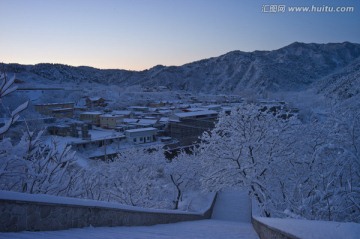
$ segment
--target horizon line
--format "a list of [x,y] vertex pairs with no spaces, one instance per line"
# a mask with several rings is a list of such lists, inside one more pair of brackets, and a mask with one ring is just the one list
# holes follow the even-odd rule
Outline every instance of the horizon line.
[[72,67],[86,67],[101,70],[121,70],[126,71],[139,72],[146,71],[159,66],[164,67],[179,67],[200,61],[218,57],[228,54],[232,52],[252,53],[257,52],[267,52],[279,50],[283,48],[285,48],[296,43],[305,44],[309,45],[312,44],[320,45],[335,44],[344,44],[346,43],[355,44],[359,45],[360,43],[356,42],[345,41],[341,42],[329,42],[325,43],[307,42],[303,42],[295,41],[282,47],[270,50],[254,50],[250,51],[236,50],[232,50],[221,54],[216,56],[212,56],[204,58],[191,61],[177,65],[171,65],[157,64],[152,66],[148,68],[139,69],[135,69],[113,68],[104,68],[96,66],[86,65],[71,65],[66,63],[56,62],[43,62],[29,63],[9,62],[1,61],[0,63],[11,65],[9,64],[14,64],[26,66],[33,66],[43,64],[62,65]]

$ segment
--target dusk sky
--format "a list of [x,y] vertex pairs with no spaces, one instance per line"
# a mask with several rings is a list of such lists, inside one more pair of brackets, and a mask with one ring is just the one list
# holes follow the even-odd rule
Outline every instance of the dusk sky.
[[[0,62],[25,64],[48,63],[59,63],[77,66],[84,65],[107,69],[111,68],[137,70],[144,70],[159,64],[166,65],[180,65],[202,59],[221,55],[234,50],[248,51],[277,49],[296,41],[321,43],[350,41],[360,44],[360,0],[354,0],[278,0],[274,1],[270,0],[0,0],[0,27],[1,31],[0,44]],[[287,7],[296,6],[313,6],[354,7],[354,12],[290,12]],[[267,12],[273,4],[286,6],[285,12]]]

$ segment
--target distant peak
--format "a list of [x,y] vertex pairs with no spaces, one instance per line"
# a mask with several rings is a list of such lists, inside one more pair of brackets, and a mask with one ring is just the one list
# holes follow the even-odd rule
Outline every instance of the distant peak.
[[161,69],[166,67],[166,66],[159,64],[155,66],[149,69]]

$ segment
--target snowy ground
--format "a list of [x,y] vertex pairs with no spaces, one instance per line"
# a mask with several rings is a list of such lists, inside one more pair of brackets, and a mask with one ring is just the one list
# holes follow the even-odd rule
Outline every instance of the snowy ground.
[[214,207],[212,217],[213,219],[229,221],[234,221],[246,223],[251,223],[251,202],[249,197],[246,192],[232,191],[225,191],[220,193],[219,193],[216,199],[216,203]]

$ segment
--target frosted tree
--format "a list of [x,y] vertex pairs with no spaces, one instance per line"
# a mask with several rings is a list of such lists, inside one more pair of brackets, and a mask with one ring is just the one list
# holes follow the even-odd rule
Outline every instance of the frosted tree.
[[120,151],[117,157],[112,160],[106,161],[96,161],[92,162],[90,167],[81,170],[79,179],[69,195],[73,196],[98,200],[116,202],[128,205],[155,208],[160,208],[188,210],[190,206],[183,203],[182,199],[185,194],[200,190],[200,183],[199,179],[201,171],[200,166],[200,162],[195,155],[191,155],[181,154],[176,158],[171,161],[166,160],[162,147],[155,147],[150,149],[138,147]]
[[41,139],[42,131],[37,134],[28,131],[28,134],[24,134],[18,143],[12,144],[10,140],[6,139],[2,144],[4,148],[0,155],[0,169],[1,189],[6,190],[10,190],[30,193],[60,195],[67,195],[71,189],[76,172],[76,158],[68,145],[61,150],[55,140],[49,144],[45,144]]
[[162,187],[161,183],[163,175],[163,166],[165,162],[164,157],[160,148],[155,149],[151,152],[148,152],[147,149],[139,148],[134,148],[121,153],[121,155],[113,162],[116,166],[112,168],[113,174],[117,176],[112,183],[113,190],[111,190],[112,195],[123,199],[126,204],[137,206],[152,207],[156,207],[166,203],[166,197],[162,198],[160,192],[162,191]]
[[287,164],[286,158],[290,156],[292,152],[288,151],[289,146],[294,143],[288,129],[298,122],[291,120],[283,120],[268,114],[260,112],[256,106],[249,105],[242,108],[233,109],[230,115],[222,114],[214,130],[209,133],[205,133],[202,138],[203,143],[200,149],[201,153],[199,154],[202,159],[206,171],[202,181],[203,185],[210,190],[218,191],[218,190],[229,187],[238,187],[247,188],[250,192],[264,208],[268,208],[268,204],[276,203],[270,195],[273,189],[272,185],[281,179],[273,172]]
[[[166,162],[163,152],[161,148],[145,149],[147,148],[133,148],[125,151],[121,151],[118,156],[111,161],[103,162],[95,162],[92,167],[83,172],[84,175],[80,181],[79,188],[83,188],[83,194],[78,196],[92,199],[116,202],[134,206],[150,207],[155,208],[172,208],[171,195],[171,189],[167,180],[164,174],[164,169]],[[79,193],[82,190],[78,189]]]
[[[14,142],[9,138],[4,137],[10,128],[19,118],[19,114],[25,110],[28,106],[28,101],[19,106],[14,110],[7,114],[9,118],[0,129],[0,136],[4,136],[0,141],[0,188],[3,190],[10,190],[31,193],[37,193],[61,195],[66,195],[72,184],[72,167],[75,160],[74,153],[70,151],[70,147],[59,149],[55,140],[49,144],[42,142],[40,138],[43,132],[36,133],[29,130],[21,136],[20,142]],[[17,86],[14,86],[15,79],[15,75],[9,79],[5,73],[0,76],[1,83],[0,86],[0,104],[4,97],[17,90]],[[6,107],[2,107],[6,110]]]
[[173,186],[174,190],[174,209],[179,209],[179,204],[183,199],[184,194],[195,190],[200,191],[201,186],[200,185],[200,179],[201,169],[200,160],[194,155],[189,155],[183,152],[176,157],[167,163],[165,168],[165,172],[166,176],[171,182]]
[[359,113],[351,111],[343,110],[331,113],[325,122],[316,122],[306,126],[307,141],[302,145],[310,145],[312,150],[307,151],[311,153],[303,162],[303,167],[308,173],[302,176],[299,186],[295,191],[299,196],[294,198],[294,203],[299,207],[293,207],[294,211],[311,219],[320,219],[344,221],[360,221],[360,209],[359,205],[360,195],[360,176],[359,172],[360,164],[360,155],[358,150],[360,146],[360,126]]
[[[15,75],[13,75],[9,80],[5,73],[1,73],[3,74],[0,74],[0,103],[5,111],[6,111],[6,107],[2,104],[2,99],[6,96],[15,91],[16,91],[17,87],[18,86],[14,86],[15,79]],[[3,113],[3,117],[8,117],[3,126],[0,127],[0,136],[1,136],[9,130],[10,126],[16,122],[19,118],[19,114],[23,111],[28,107],[28,101],[27,101],[22,104],[12,111],[9,111],[7,115]]]
[[295,119],[285,120],[260,112],[255,106],[248,106],[241,109],[234,109],[230,115],[222,115],[214,130],[209,133],[204,133],[203,142],[198,153],[202,160],[205,172],[202,182],[206,189],[217,191],[229,187],[239,187],[247,189],[254,197],[262,207],[264,215],[269,216],[282,217],[286,216],[322,220],[354,221],[358,222],[360,218],[359,203],[360,198],[359,191],[360,186],[359,167],[360,127],[359,114],[353,111],[341,109],[329,115],[326,120],[310,122],[303,124]]

